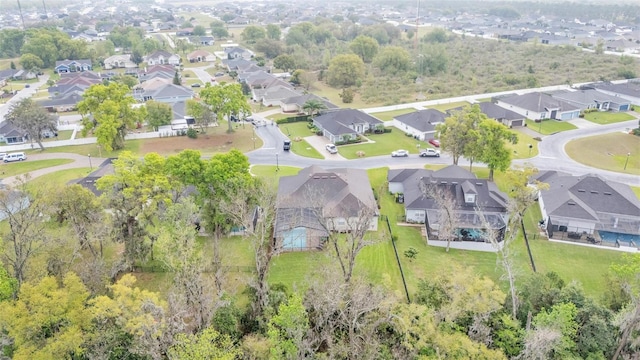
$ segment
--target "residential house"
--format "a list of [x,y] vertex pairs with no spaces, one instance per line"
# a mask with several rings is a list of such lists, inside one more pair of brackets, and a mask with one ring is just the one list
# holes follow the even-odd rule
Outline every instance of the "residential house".
[[238,73],[250,72],[259,71],[264,71],[264,68],[258,67],[256,62],[252,60],[247,60],[240,58],[238,59],[224,59],[221,61],[223,66],[227,66],[226,67],[228,71],[235,71]]
[[547,94],[538,92],[526,93],[528,94],[507,96],[497,99],[496,104],[501,107],[515,112],[530,119],[537,120],[547,119],[566,120],[570,120],[579,117],[580,112],[579,108],[564,101],[556,99]]
[[304,106],[308,101],[313,100],[317,101],[323,104],[325,108],[331,110],[339,108],[329,101],[316,95],[312,94],[306,94],[302,95],[295,96],[281,100],[280,105],[282,112],[304,113]]
[[542,219],[550,237],[587,240],[593,243],[602,241],[606,243],[640,247],[640,202],[629,186],[602,178],[596,175],[575,176],[554,171],[548,171],[539,173],[536,180],[550,185],[548,189],[541,191],[538,202],[542,213]]
[[148,65],[164,65],[166,64],[175,66],[179,65],[181,60],[179,55],[170,53],[166,51],[162,50],[158,50],[145,57],[145,61],[146,61]]
[[54,71],[59,74],[65,73],[89,71],[92,70],[92,65],[90,59],[85,59],[81,60],[68,60],[56,61]]
[[491,102],[483,102],[478,104],[482,112],[489,118],[494,119],[499,122],[511,128],[516,127],[523,126],[525,123],[525,116],[497,105]]
[[321,248],[331,232],[346,232],[352,229],[365,227],[368,231],[377,231],[378,217],[378,207],[366,171],[360,169],[346,168],[326,170],[316,166],[311,166],[300,171],[298,175],[281,177],[279,181],[277,199],[276,217],[274,227],[274,239],[276,247],[282,250],[289,251],[315,249]]
[[240,59],[249,60],[253,58],[255,54],[251,51],[247,49],[245,49],[241,47],[229,47],[231,48],[226,48],[224,49],[225,53],[227,59]]
[[201,36],[194,39],[197,44],[204,46],[209,46],[214,45],[215,41],[213,36]]
[[[428,244],[434,246],[447,246],[446,239],[439,237],[440,226],[445,220],[444,216],[453,216],[457,228],[453,231],[455,237],[449,246],[453,248],[470,249],[484,251],[496,251],[493,245],[487,242],[484,230],[488,224],[499,235],[497,240],[501,243],[508,220],[507,205],[507,195],[500,191],[494,183],[484,179],[477,179],[474,174],[456,165],[452,165],[436,171],[423,169],[393,169],[388,172],[388,184],[390,192],[397,194],[399,202],[403,203],[405,208],[405,221],[409,223],[424,223],[426,227],[427,239]],[[453,215],[447,215],[433,196],[445,196],[455,202]]]
[[146,91],[144,88],[135,90],[133,95],[136,100],[144,102],[151,100],[167,103],[171,103],[188,100],[193,98],[193,92],[190,88],[172,84],[166,84]]
[[169,65],[153,65],[140,70],[137,75],[138,79],[142,83],[151,79],[157,78],[166,79],[173,79],[175,75],[176,70],[173,66]]
[[11,214],[15,214],[19,212],[28,208],[30,204],[30,200],[28,195],[19,191],[11,190],[5,190],[3,187],[2,192],[1,196],[4,205],[0,211],[0,221],[7,219]]
[[123,54],[121,55],[114,55],[109,57],[105,59],[103,63],[106,70],[120,68],[135,68],[138,66],[133,62],[131,60],[131,54]]
[[176,36],[179,37],[183,37],[195,35],[193,33],[193,28],[184,28],[176,31]]
[[50,112],[64,112],[73,111],[77,109],[77,104],[84,99],[81,92],[73,91],[50,99],[38,101],[38,104],[46,109]]
[[434,138],[436,134],[436,126],[445,121],[445,114],[435,109],[425,109],[416,111],[406,114],[396,116],[392,121],[393,126],[406,133],[422,141],[427,141]]
[[187,60],[192,63],[199,62],[215,62],[217,57],[213,54],[207,51],[203,50],[195,50],[187,55]]
[[616,96],[620,97],[634,104],[640,104],[640,83],[627,82],[625,83],[615,84],[607,82],[602,83],[594,83],[587,86],[594,88],[598,91],[609,95]]
[[13,80],[27,80],[36,78],[36,74],[32,72],[21,69],[8,69],[0,71],[0,86],[6,85],[8,81]]
[[626,99],[603,93],[593,89],[588,89],[584,90],[572,91],[557,93],[551,96],[555,98],[566,102],[578,107],[581,111],[593,109],[604,111],[627,111],[630,109],[631,103]]
[[0,123],[0,142],[4,142],[8,145],[13,145],[25,143],[28,139],[28,134],[24,131],[17,128],[8,122],[4,122]]
[[300,96],[301,94],[293,89],[289,86],[276,85],[278,86],[271,86],[267,88],[262,91],[253,91],[254,95],[258,98],[255,100],[261,102],[265,106],[269,107],[274,106],[279,106],[282,100],[292,97],[296,96]]
[[358,135],[374,129],[379,126],[383,126],[383,122],[376,118],[359,110],[351,109],[341,109],[328,112],[314,118],[313,123],[316,127],[322,131],[323,135],[335,144],[347,141],[352,139],[356,139]]

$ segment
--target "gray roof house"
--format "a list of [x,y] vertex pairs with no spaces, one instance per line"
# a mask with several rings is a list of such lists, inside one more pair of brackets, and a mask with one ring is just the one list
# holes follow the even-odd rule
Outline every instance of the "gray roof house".
[[190,89],[185,87],[172,84],[165,84],[165,85],[149,90],[139,89],[135,91],[133,95],[136,100],[145,102],[151,100],[167,103],[171,103],[188,100],[193,98],[193,91]]
[[4,142],[8,145],[21,144],[28,140],[28,136],[26,132],[22,130],[17,128],[8,122],[4,122],[0,123],[0,142]]
[[494,119],[499,122],[509,127],[519,126],[523,126],[525,122],[525,116],[522,115],[510,110],[506,109],[491,102],[483,102],[478,104],[482,112],[489,118]]
[[580,110],[596,109],[602,111],[629,111],[631,104],[628,100],[601,92],[594,89],[585,89],[587,90],[582,90],[559,93],[552,95],[555,98],[569,103],[580,108]]
[[346,168],[326,170],[317,166],[311,166],[300,171],[297,175],[280,178],[278,188],[274,237],[276,247],[281,250],[290,251],[321,248],[328,235],[328,231],[346,232],[356,226],[366,226],[369,231],[377,231],[378,215],[378,208],[366,171],[359,169]]
[[300,93],[287,86],[278,85],[274,86],[271,86],[265,89],[261,89],[265,91],[254,90],[254,96],[260,96],[256,100],[262,102],[263,105],[268,107],[272,106],[276,106],[280,105],[281,101],[288,98],[301,95]]
[[313,124],[322,131],[324,136],[328,138],[331,142],[336,143],[344,142],[355,138],[359,135],[378,126],[383,126],[383,122],[376,118],[359,110],[351,109],[341,109],[333,111],[327,112],[313,119]]
[[452,248],[468,249],[483,251],[497,251],[494,247],[485,240],[482,229],[487,222],[499,235],[498,241],[502,241],[504,234],[504,230],[508,221],[507,204],[508,198],[494,183],[484,179],[477,179],[474,174],[456,165],[452,165],[436,171],[423,169],[393,169],[388,172],[389,191],[396,194],[404,205],[406,222],[413,223],[424,223],[426,227],[428,244],[434,246],[446,246],[446,241],[439,239],[438,234],[443,213],[435,199],[427,194],[425,190],[429,187],[434,187],[436,191],[448,194],[455,202],[455,211],[454,215],[457,220],[457,238],[451,244]]
[[51,99],[36,102],[41,106],[51,112],[61,112],[72,111],[76,108],[78,103],[83,100],[82,92],[73,91]]
[[441,123],[443,123],[445,119],[445,114],[435,109],[425,109],[397,116],[392,120],[393,126],[406,133],[409,134],[422,141],[427,141],[434,138],[436,134],[436,126]]
[[640,104],[640,83],[634,83],[630,82],[619,84],[615,84],[606,82],[608,83],[595,83],[588,86],[593,86],[596,90],[606,94],[614,96],[618,96],[624,99],[629,101],[634,104]]
[[310,100],[315,100],[321,102],[328,109],[337,109],[338,107],[329,101],[316,95],[312,94],[305,94],[291,97],[281,100],[280,105],[282,112],[293,112],[300,113],[304,112],[304,104]]
[[580,112],[579,108],[564,101],[556,99],[546,93],[534,92],[521,95],[517,95],[509,96],[497,99],[496,105],[515,112],[532,120],[552,119],[561,120],[570,120],[579,117]]
[[76,72],[88,71],[92,70],[92,64],[90,59],[82,59],[80,60],[68,60],[56,61],[54,71],[59,74],[63,73]]
[[172,54],[166,51],[162,50],[158,50],[145,57],[145,61],[146,61],[148,65],[160,65],[167,64],[176,66],[180,64],[180,56],[176,54]]
[[224,49],[227,59],[240,59],[249,60],[254,57],[254,53],[252,51],[245,49],[241,47],[232,47],[230,48],[226,48]]
[[599,242],[622,245],[640,247],[640,202],[628,185],[607,180],[595,175],[574,176],[554,171],[538,173],[537,180],[549,184],[549,188],[540,192],[539,204],[547,231],[550,237],[557,238],[567,238],[577,240],[588,240],[593,243]]
[[108,57],[103,61],[104,69],[127,68],[136,68],[137,66],[131,59],[131,54],[121,54],[119,55],[115,55]]

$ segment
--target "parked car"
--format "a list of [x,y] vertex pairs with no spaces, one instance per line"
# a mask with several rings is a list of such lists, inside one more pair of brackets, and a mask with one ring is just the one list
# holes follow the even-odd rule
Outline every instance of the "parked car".
[[191,87],[196,88],[202,87],[201,86],[201,84],[199,83],[195,83],[191,85]]
[[338,152],[337,147],[333,144],[327,144],[325,147],[327,151],[331,154],[336,154]]
[[284,140],[283,149],[285,151],[289,151],[291,148],[291,141],[289,140]]
[[7,154],[5,153],[0,153],[0,160],[3,160],[4,158]]
[[430,139],[428,142],[435,147],[440,147],[440,143],[439,140],[435,139]]
[[422,157],[440,157],[440,152],[439,150],[428,148],[430,149],[424,149],[420,150],[420,152],[419,156]]
[[397,151],[393,151],[391,154],[392,157],[407,157],[409,156],[409,152],[406,150],[395,150]]
[[224,76],[224,73],[222,72],[217,72],[216,71],[215,76],[218,77]]
[[15,153],[11,153],[7,154],[3,157],[3,160],[5,163],[17,161],[23,161],[27,159],[27,157],[25,153],[23,152],[19,152]]
[[25,87],[26,88],[30,88],[30,84],[26,84]]

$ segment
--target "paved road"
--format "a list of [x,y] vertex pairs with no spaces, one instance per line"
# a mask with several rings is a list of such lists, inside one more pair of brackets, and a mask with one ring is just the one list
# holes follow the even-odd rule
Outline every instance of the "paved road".
[[[192,70],[203,84],[206,84],[207,82],[211,82],[213,76],[206,71],[206,69],[211,68],[212,68],[216,65],[212,64],[210,65],[201,67],[185,68],[185,70]],[[212,85],[217,85],[217,82],[212,82]]]
[[[391,168],[399,168],[422,167],[426,164],[452,164],[452,158],[444,152],[440,158],[421,158],[414,154],[404,158],[392,158],[388,156],[369,157],[355,160],[325,159],[313,159],[299,156],[293,153],[285,151],[279,146],[286,137],[274,126],[256,127],[256,134],[261,137],[265,144],[263,148],[247,153],[251,164],[264,165],[283,165],[299,167],[304,167],[315,165],[331,168],[336,167],[345,167],[367,169],[387,166]],[[592,168],[578,163],[568,157],[564,149],[565,145],[572,139],[624,130],[637,125],[637,119],[627,122],[572,130],[545,137],[543,141],[539,143],[539,155],[530,159],[514,160],[514,165],[522,165],[529,163],[541,170],[556,170],[578,175],[590,173],[599,175],[611,180],[636,186],[640,186],[640,178],[636,175],[620,173]],[[468,167],[468,162],[461,158],[459,165]]]
[[[46,153],[44,154],[38,154],[28,155],[27,161],[54,159],[69,159],[74,160],[73,162],[57,166],[37,170],[30,172],[31,179],[54,172],[67,169],[91,167],[95,169],[107,159],[105,158],[91,158],[77,154],[69,153]],[[1,180],[2,185],[15,185],[18,176],[11,176]],[[0,169],[1,169],[4,164],[1,164]]]
[[31,83],[29,88],[24,88],[18,91],[16,95],[15,95],[4,104],[0,105],[0,124],[4,121],[6,116],[11,108],[12,104],[14,104],[26,98],[31,97],[36,94],[39,88],[49,80],[49,75],[45,74],[40,76],[38,82],[35,83]]

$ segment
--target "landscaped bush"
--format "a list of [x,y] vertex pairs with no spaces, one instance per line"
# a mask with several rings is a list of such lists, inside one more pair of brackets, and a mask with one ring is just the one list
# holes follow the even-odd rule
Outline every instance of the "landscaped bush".
[[308,115],[304,115],[300,116],[294,116],[276,120],[276,124],[281,124],[299,122],[306,121],[310,121],[310,116]]
[[196,139],[198,137],[198,133],[197,133],[196,129],[192,128],[189,128],[186,133],[187,137],[191,138],[192,139]]

